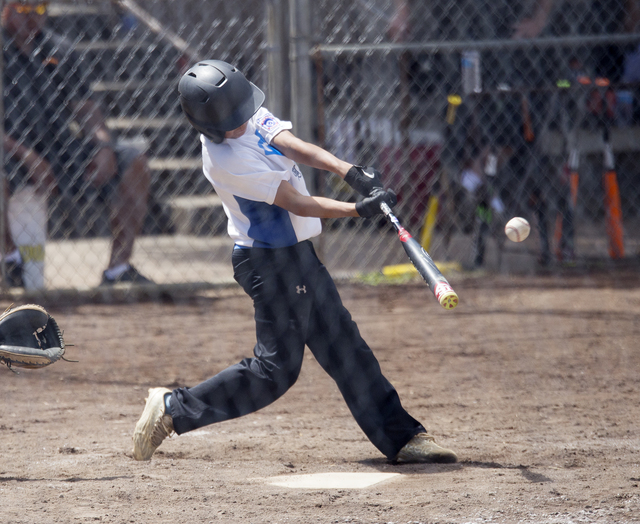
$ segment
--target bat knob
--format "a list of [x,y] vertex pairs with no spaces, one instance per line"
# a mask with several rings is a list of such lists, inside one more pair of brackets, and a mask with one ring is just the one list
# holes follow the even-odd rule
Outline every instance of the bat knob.
[[446,295],[440,298],[439,302],[442,307],[449,310],[455,308],[458,304],[459,300],[457,294],[454,292]]
[[458,296],[454,290],[450,286],[447,282],[439,282],[436,286],[434,293],[438,301],[442,307],[449,310],[455,308],[458,304],[459,300]]

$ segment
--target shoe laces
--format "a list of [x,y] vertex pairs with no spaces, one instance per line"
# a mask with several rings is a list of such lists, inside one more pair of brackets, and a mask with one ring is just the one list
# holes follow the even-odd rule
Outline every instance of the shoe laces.
[[171,436],[174,432],[173,424],[172,423],[172,419],[170,415],[165,414],[161,416],[155,424],[150,438],[150,441],[153,446],[158,447],[162,443],[164,439]]
[[433,443],[436,443],[435,438],[432,436],[426,433],[419,433],[415,435],[414,438],[418,438],[422,440],[427,440]]

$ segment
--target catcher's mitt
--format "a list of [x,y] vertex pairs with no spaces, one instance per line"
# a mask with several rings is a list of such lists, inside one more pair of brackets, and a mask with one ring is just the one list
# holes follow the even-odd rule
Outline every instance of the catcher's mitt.
[[63,357],[65,350],[65,346],[62,334],[56,322],[42,306],[30,304],[8,309],[0,316],[0,363],[6,364],[9,368],[13,366],[29,368],[40,368],[53,363]]

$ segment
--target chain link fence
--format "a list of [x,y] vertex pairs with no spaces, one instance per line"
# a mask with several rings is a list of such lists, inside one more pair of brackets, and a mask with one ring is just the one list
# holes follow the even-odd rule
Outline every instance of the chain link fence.
[[[4,2],[4,99],[5,133],[4,162],[9,197],[7,224],[20,247],[27,279],[34,259],[36,280],[44,258],[44,279],[26,286],[54,289],[85,289],[100,286],[104,270],[114,261],[125,261],[134,236],[132,263],[141,274],[159,284],[230,280],[230,242],[226,236],[226,219],[212,188],[202,175],[199,138],[183,117],[177,97],[177,83],[182,72],[198,59],[214,57],[233,62],[260,85],[266,80],[264,54],[267,17],[264,2],[59,1],[46,4]],[[117,165],[104,168],[117,173],[105,184],[92,183],[101,174],[97,158],[104,147],[117,150]],[[43,237],[34,251],[30,230],[41,230],[46,220],[46,246]],[[9,260],[4,269],[11,284],[13,266]],[[49,166],[55,185],[43,183]],[[98,107],[102,115],[91,114],[86,108]],[[96,134],[104,121],[108,134]]]
[[[616,1],[483,2],[478,0],[448,1],[356,1],[346,4],[330,1],[314,3],[315,43],[314,63],[317,74],[319,138],[327,147],[351,161],[378,165],[400,196],[397,210],[437,259],[459,261],[465,268],[503,268],[506,255],[512,254],[510,265],[574,264],[589,258],[637,257],[638,179],[638,103],[639,57],[636,2]],[[522,246],[504,241],[504,224],[512,216],[523,216],[532,223],[532,238]],[[326,182],[325,191],[332,197],[349,191],[343,185]]]
[[[396,212],[437,259],[455,261],[466,267],[500,268],[501,255],[517,248],[538,257],[540,263],[574,262],[587,257],[613,258],[637,256],[639,113],[640,55],[634,2],[581,1],[561,2],[358,0],[353,2],[286,0],[228,2],[221,0],[172,2],[123,0],[119,1],[58,1],[45,4],[3,2],[3,70],[5,210],[0,221],[11,234],[2,240],[5,254],[15,243],[29,272],[29,286],[50,289],[93,289],[101,284],[105,268],[127,257],[140,272],[160,285],[227,282],[231,279],[231,245],[221,204],[201,172],[200,141],[181,114],[176,91],[178,78],[195,60],[213,57],[232,62],[267,93],[267,107],[283,118],[293,120],[295,134],[320,144],[347,161],[377,166],[400,197]],[[406,261],[389,227],[380,220],[328,220],[317,247],[333,274],[355,275]],[[312,193],[354,201],[355,193],[335,176],[305,171]],[[533,225],[532,240],[522,246],[504,245],[502,229],[507,218],[524,215]],[[106,170],[116,175],[101,183],[103,149],[117,151],[117,164]],[[15,263],[4,257],[5,288],[10,285]]]

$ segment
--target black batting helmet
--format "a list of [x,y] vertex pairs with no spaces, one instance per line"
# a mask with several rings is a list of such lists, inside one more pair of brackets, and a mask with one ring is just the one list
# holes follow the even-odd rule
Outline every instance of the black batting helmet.
[[205,60],[199,62],[189,69],[181,78],[178,87],[181,106],[188,120],[195,129],[216,143],[222,142],[225,133],[239,127],[252,117],[264,102],[265,95],[259,88],[245,78],[243,74],[233,66],[223,61],[217,60]]

